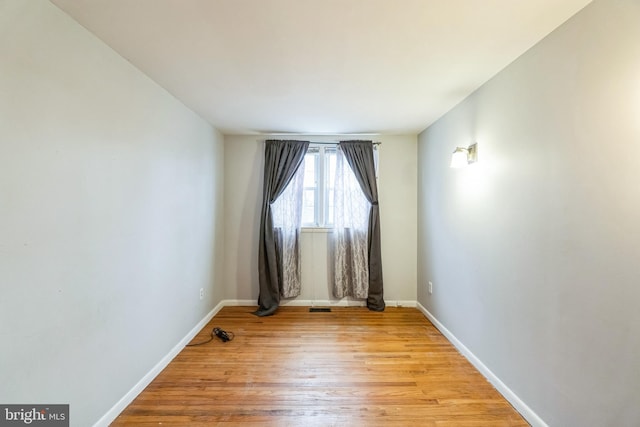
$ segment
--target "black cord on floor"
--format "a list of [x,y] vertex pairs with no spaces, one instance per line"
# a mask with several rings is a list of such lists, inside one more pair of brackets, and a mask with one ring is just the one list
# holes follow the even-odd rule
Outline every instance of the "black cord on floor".
[[229,331],[225,331],[215,326],[212,331],[209,339],[205,341],[197,343],[185,345],[188,347],[193,346],[197,346],[209,343],[215,338],[213,337],[218,337],[221,341],[225,342],[233,340],[235,336],[233,332]]

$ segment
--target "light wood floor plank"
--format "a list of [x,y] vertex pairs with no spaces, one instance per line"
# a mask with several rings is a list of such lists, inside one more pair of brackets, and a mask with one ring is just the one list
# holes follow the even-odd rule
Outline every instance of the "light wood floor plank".
[[114,426],[255,426],[431,426],[435,427],[472,426],[476,427],[529,426],[524,420],[496,390],[475,370],[418,310],[411,308],[388,308],[381,314],[359,307],[334,307],[331,312],[311,312],[305,307],[281,307],[273,317],[259,318],[252,315],[253,307],[224,307],[192,342],[198,342],[207,338],[215,326],[235,333],[235,340],[224,343],[217,339],[206,345],[185,348],[170,364],[125,410],[114,422]]

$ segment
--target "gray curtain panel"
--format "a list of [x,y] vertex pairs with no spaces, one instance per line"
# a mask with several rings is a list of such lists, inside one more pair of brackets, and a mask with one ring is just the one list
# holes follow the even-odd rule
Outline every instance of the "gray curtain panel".
[[281,266],[278,262],[277,239],[274,231],[271,205],[280,196],[295,174],[298,168],[303,161],[309,145],[309,141],[277,140],[266,140],[265,145],[265,155],[263,193],[259,242],[259,308],[254,314],[258,316],[265,316],[272,315],[278,308],[280,301],[281,287],[280,278],[282,277]]
[[373,149],[373,143],[369,141],[341,141],[340,145],[346,159],[354,173],[366,197],[371,204],[369,219],[369,287],[367,301],[367,307],[374,311],[382,311],[386,308],[383,296],[383,286],[380,233],[380,224],[377,187]]

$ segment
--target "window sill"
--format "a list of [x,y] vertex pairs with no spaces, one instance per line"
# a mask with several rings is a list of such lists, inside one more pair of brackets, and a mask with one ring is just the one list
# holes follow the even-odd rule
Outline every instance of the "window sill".
[[331,227],[302,227],[301,230],[302,233],[331,233],[333,232],[333,228]]

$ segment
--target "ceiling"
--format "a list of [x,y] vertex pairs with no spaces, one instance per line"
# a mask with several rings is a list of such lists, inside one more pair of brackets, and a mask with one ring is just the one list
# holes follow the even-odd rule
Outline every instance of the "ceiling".
[[155,81],[225,134],[268,133],[349,134],[363,133],[414,134],[424,129],[549,33],[586,5],[591,0],[50,0]]

